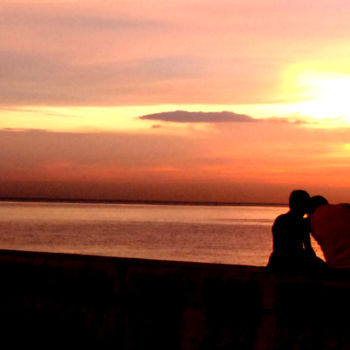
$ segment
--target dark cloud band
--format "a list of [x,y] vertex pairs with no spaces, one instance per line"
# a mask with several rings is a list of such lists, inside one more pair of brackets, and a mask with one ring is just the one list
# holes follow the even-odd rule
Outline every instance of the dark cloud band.
[[146,115],[139,117],[139,119],[143,120],[162,121],[166,122],[185,123],[220,123],[243,122],[256,122],[256,120],[249,116],[232,112],[225,111],[221,112],[191,112],[178,110],[177,111],[158,113]]

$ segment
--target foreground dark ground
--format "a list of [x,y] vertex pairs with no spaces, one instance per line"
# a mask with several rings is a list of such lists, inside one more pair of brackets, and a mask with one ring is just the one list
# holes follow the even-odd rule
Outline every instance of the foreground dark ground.
[[0,290],[1,338],[3,342],[11,344],[11,348],[20,345],[50,348],[78,346],[93,346],[97,348],[132,349],[316,349],[350,349],[349,319],[350,307],[350,275],[345,272],[331,272],[323,276],[289,275],[272,275],[257,267],[157,261],[146,260],[0,250],[1,286]]

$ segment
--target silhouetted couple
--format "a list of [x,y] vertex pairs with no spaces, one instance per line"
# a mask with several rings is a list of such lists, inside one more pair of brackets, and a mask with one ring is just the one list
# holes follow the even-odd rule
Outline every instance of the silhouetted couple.
[[[316,212],[317,207],[323,203],[323,199],[327,202],[323,197],[317,196],[316,200],[312,199],[306,191],[300,190],[296,190],[291,193],[289,200],[289,211],[277,217],[272,227],[273,239],[273,251],[270,257],[267,267],[269,271],[278,272],[320,272],[326,270],[327,264],[321,259],[317,257],[311,245],[310,237],[311,225],[311,212]],[[307,213],[310,216],[306,217]]]

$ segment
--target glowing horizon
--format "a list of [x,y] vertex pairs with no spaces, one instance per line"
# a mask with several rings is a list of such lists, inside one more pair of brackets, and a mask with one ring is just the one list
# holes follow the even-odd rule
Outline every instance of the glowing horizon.
[[[154,179],[162,188],[160,198],[177,197],[241,201],[269,196],[266,186],[270,186],[273,201],[297,186],[328,191],[335,200],[350,198],[349,165],[350,107],[347,101],[350,88],[349,39],[348,12],[350,5],[346,0],[283,3],[260,0],[210,1],[182,0],[176,1],[142,0],[137,3],[89,0],[85,1],[6,1],[1,2],[0,45],[0,136],[2,167],[0,196],[15,193],[48,193],[55,197],[67,192],[77,196],[85,195],[154,198],[148,178]],[[83,187],[75,192],[71,182]],[[109,182],[109,190],[97,190]],[[80,184],[92,183],[91,189]],[[40,188],[39,183],[45,184],[46,190]]]

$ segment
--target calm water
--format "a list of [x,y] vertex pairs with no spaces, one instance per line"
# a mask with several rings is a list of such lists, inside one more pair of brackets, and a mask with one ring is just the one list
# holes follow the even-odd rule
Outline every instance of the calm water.
[[286,211],[286,207],[252,206],[201,206],[100,204],[0,202],[0,248],[54,252],[78,253],[109,256],[146,258],[187,261],[225,263],[262,266],[266,263],[272,248],[271,226],[276,216]]

